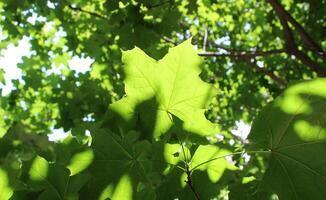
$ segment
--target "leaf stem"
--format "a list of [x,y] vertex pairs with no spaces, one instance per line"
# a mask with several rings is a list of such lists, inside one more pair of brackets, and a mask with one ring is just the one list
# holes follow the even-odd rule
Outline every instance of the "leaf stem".
[[165,163],[166,164],[177,168],[183,171],[184,172],[186,172],[186,169],[184,167],[180,166],[177,164],[173,164],[166,161],[160,160],[156,160],[152,159],[152,161],[157,162]]
[[210,159],[194,166],[190,171],[193,172],[193,171],[201,166],[213,161],[223,158],[226,158],[224,157],[235,155],[247,153],[249,154],[260,153],[270,153],[270,150],[264,150],[260,151],[246,151],[236,152],[220,156]]
[[186,168],[187,180],[185,180],[185,181],[194,195],[194,196],[196,200],[200,200],[199,196],[194,187],[193,184],[191,176],[191,170],[189,170],[189,167]]

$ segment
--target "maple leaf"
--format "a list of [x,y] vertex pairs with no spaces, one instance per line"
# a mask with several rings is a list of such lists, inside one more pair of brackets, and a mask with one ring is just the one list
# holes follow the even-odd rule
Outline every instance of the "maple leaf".
[[[135,120],[135,115],[141,121],[146,130],[151,130],[154,139],[165,133],[174,125],[177,119],[182,121],[184,130],[204,136],[215,134],[218,127],[205,118],[204,112],[211,100],[216,94],[216,88],[212,85],[202,81],[200,77],[202,60],[196,53],[190,39],[175,47],[170,49],[168,53],[162,59],[157,61],[148,56],[140,49],[136,47],[131,50],[123,52],[122,59],[125,65],[124,71],[126,76],[124,81],[126,96],[110,106],[110,110],[121,116],[125,121]],[[143,108],[137,110],[137,107]]]
[[325,99],[326,95],[326,79],[314,79],[316,80],[304,81],[291,86],[271,104],[262,111],[253,124],[249,138],[253,147],[266,149],[270,149],[269,163],[268,168],[259,189],[269,195],[276,193],[280,199],[324,199],[326,195],[326,170],[325,166],[326,160],[322,155],[326,152],[326,103]]

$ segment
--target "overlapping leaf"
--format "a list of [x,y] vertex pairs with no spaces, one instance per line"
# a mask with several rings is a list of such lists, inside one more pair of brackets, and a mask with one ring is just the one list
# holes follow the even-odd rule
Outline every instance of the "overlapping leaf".
[[[211,181],[216,183],[221,177],[226,169],[233,170],[237,169],[236,168],[235,166],[226,160],[224,156],[225,156],[231,153],[231,152],[225,149],[220,148],[215,145],[201,145],[196,151],[191,161],[192,167],[200,166],[199,167],[195,169],[199,170],[206,171],[210,180]],[[202,165],[200,164],[204,163],[211,160],[212,161]]]
[[264,109],[253,125],[249,138],[253,145],[270,150],[269,166],[260,187],[261,191],[265,193],[261,199],[267,199],[267,196],[277,195],[279,199],[290,199],[299,200],[310,199],[321,200],[326,198],[326,159],[324,155],[326,150],[326,79],[318,79],[299,83],[290,87],[270,105]]
[[126,137],[122,138],[112,133],[108,130],[97,130],[93,135],[93,140],[94,160],[93,164],[90,168],[93,178],[90,183],[88,188],[85,188],[83,198],[88,199],[121,199],[125,200],[138,199],[153,199],[155,195],[152,187],[152,181],[150,177],[151,166],[150,161],[147,159],[150,146],[149,142],[139,142],[135,141],[132,133]]
[[24,163],[23,167],[23,171],[22,178],[26,186],[16,190],[13,195],[12,199],[27,199],[36,198],[40,200],[55,200],[70,199],[74,199],[78,198],[78,193],[80,189],[85,183],[88,179],[88,175],[84,174],[73,176],[69,176],[70,173],[68,169],[63,166],[59,164],[50,163],[46,160],[40,156],[36,156],[31,162]]

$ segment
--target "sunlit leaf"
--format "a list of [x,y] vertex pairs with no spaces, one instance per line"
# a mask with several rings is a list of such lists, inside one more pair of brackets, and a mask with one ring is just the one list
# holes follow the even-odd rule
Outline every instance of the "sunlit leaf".
[[70,164],[66,167],[70,170],[70,174],[71,176],[76,174],[79,173],[84,170],[92,163],[94,155],[93,154],[92,150],[88,149],[89,150],[84,150],[86,151],[76,153],[71,159]]
[[13,192],[13,189],[10,187],[9,182],[9,178],[5,170],[4,169],[0,168],[0,181],[1,179],[0,184],[0,199],[8,199],[12,196]]
[[[212,145],[201,145],[196,151],[194,155],[193,156],[191,163],[192,167],[199,165],[201,165],[195,170],[199,170],[206,171],[211,181],[215,183],[220,179],[226,169],[235,170],[236,168],[231,162],[226,160],[225,156],[226,156],[232,153],[231,152],[225,149],[219,148],[218,146]],[[204,163],[204,162],[208,162],[206,163],[202,165],[200,164]]]
[[202,62],[191,44],[189,40],[171,49],[168,54],[158,61],[151,58],[138,48],[129,51],[123,52],[123,57],[122,59],[125,64],[125,72],[126,76],[125,83],[125,87],[126,97],[111,105],[111,110],[121,115],[124,120],[129,121],[138,113],[140,114],[139,120],[144,124],[146,131],[152,132],[151,135],[156,138],[165,133],[170,129],[174,122],[172,117],[176,117],[184,123],[184,128],[188,131],[202,136],[214,134],[217,130],[215,126],[205,118],[204,112],[213,96],[216,94],[216,89],[211,85],[202,81],[199,76]]

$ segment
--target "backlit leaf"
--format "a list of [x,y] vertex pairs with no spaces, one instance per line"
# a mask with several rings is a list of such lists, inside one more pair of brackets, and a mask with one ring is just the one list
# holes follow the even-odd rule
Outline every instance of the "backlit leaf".
[[268,168],[260,186],[260,190],[268,196],[277,195],[279,199],[311,199],[320,200],[325,199],[326,193],[326,158],[323,156],[326,151],[326,79],[317,79],[312,81],[301,82],[290,87],[270,105],[266,107],[254,123],[249,138],[252,144],[258,148],[268,149],[270,153]]
[[203,136],[214,134],[217,130],[216,126],[206,119],[204,113],[209,103],[216,93],[216,89],[211,85],[202,81],[199,75],[201,71],[202,60],[197,56],[195,51],[189,40],[171,49],[168,54],[158,61],[151,58],[138,48],[123,52],[123,57],[122,59],[125,64],[124,70],[126,75],[125,86],[126,97],[111,105],[110,109],[122,116],[124,120],[128,121],[132,120],[135,115],[139,117],[139,123],[143,124],[147,132],[155,138],[160,136],[168,131],[174,123],[173,117],[176,117],[182,121],[185,130]]

